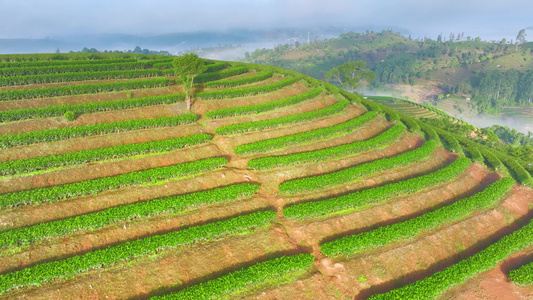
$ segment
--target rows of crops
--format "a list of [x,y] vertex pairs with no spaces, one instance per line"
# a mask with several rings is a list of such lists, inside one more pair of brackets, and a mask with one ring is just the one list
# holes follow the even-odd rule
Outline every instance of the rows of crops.
[[516,269],[511,270],[509,273],[509,278],[513,281],[517,283],[525,285],[532,284],[533,284],[533,262],[528,264],[527,264],[520,267]]
[[285,98],[280,100],[272,101],[261,104],[252,105],[215,110],[207,112],[206,115],[210,119],[229,117],[240,115],[251,114],[255,114],[276,109],[282,107],[296,104],[305,100],[318,96],[321,92],[319,88],[294,96]]
[[8,148],[17,146],[28,145],[43,142],[49,142],[87,136],[136,130],[150,128],[176,126],[182,124],[187,124],[196,121],[198,116],[194,114],[186,114],[177,116],[149,119],[145,119],[124,121],[109,123],[102,123],[94,125],[89,125],[56,129],[52,129],[0,136],[0,148]]
[[[0,136],[0,148],[12,148],[6,156],[23,158],[0,162],[0,175],[17,175],[3,178],[23,185],[14,192],[0,194],[0,211],[7,216],[20,215],[32,226],[18,220],[13,227],[2,223],[0,230],[0,249],[8,261],[11,253],[28,260],[19,266],[10,261],[0,276],[0,293],[15,298],[26,292],[13,289],[67,282],[78,288],[80,283],[68,281],[88,271],[87,278],[101,275],[102,269],[122,269],[106,278],[120,278],[123,267],[126,273],[148,266],[151,260],[160,260],[162,250],[176,265],[159,265],[157,272],[173,274],[169,278],[184,280],[170,285],[159,278],[149,283],[142,296],[167,294],[152,299],[196,299],[241,296],[302,278],[290,295],[301,295],[299,288],[322,280],[323,274],[310,266],[322,264],[308,251],[320,249],[323,255],[352,260],[352,254],[412,238],[468,217],[473,213],[495,206],[515,182],[508,177],[497,180],[477,194],[445,205],[437,204],[432,211],[413,213],[419,216],[325,243],[306,245],[306,238],[295,247],[292,226],[297,223],[304,237],[311,232],[304,226],[319,221],[329,226],[330,216],[363,209],[440,186],[458,178],[475,161],[506,170],[522,183],[531,182],[531,177],[521,162],[467,142],[453,134],[439,130],[387,107],[293,72],[268,67],[221,62],[207,62],[207,71],[195,77],[197,103],[189,113],[162,118],[134,120],[73,127],[62,119],[50,120],[68,127]],[[1,63],[0,86],[107,79],[114,82],[98,84],[71,83],[67,86],[23,89],[2,88],[0,101],[107,92],[181,84],[175,79],[172,58],[146,59],[116,57],[104,60],[26,61]],[[408,287],[387,294],[404,299],[433,295],[493,265],[511,253],[532,245],[531,224],[494,244],[496,250],[484,250],[474,259],[468,259],[445,270],[446,274],[428,277],[422,291]],[[176,126],[193,123],[196,134],[148,142],[132,142],[128,144],[47,156],[32,155],[25,159],[23,146],[104,134],[110,134],[101,142],[105,145],[114,133],[139,130],[139,136],[152,134],[152,128]],[[0,122],[66,116],[175,103],[186,99],[182,93],[159,96],[9,110],[0,111]],[[456,154],[454,161],[430,173],[345,194],[336,191],[326,199],[314,197],[303,201],[322,189],[335,189],[390,169],[398,173],[405,167],[416,169],[416,164],[433,157],[441,144]],[[383,148],[408,135],[411,140],[415,134],[422,134],[428,141],[409,151],[348,167],[335,165],[338,158]],[[231,148],[233,142],[240,138],[224,136],[264,130],[299,123],[298,129],[323,116],[336,125],[269,139],[265,139]],[[70,175],[69,165],[81,171],[85,164],[97,162],[106,169],[108,160],[125,159],[120,164],[139,171],[112,171],[115,175],[82,181],[68,178],[68,183],[56,183],[53,171],[64,169],[60,175]],[[353,134],[372,121],[372,126],[384,120],[389,120],[387,129],[369,139],[317,150],[320,142]],[[193,151],[206,151],[199,160],[149,169],[135,165],[139,157],[162,153],[179,158]],[[259,170],[317,161],[336,171],[298,178],[297,169],[287,178],[283,171],[255,172]],[[290,116],[282,109],[319,96],[337,100],[332,106]],[[233,98],[253,96],[278,91],[260,98],[271,100],[261,104],[219,109],[222,99],[225,107]],[[94,230],[101,249],[73,248],[70,242]],[[527,265],[510,273],[510,278],[522,284],[531,284],[531,266]],[[223,269],[198,277],[204,270],[195,261],[208,263],[214,259]],[[136,198],[123,203],[113,197],[135,185],[156,185],[123,194]],[[230,117],[256,113],[258,121],[233,124],[240,119]],[[344,112],[352,114],[351,104],[368,110],[359,116],[340,116]],[[225,239],[232,236],[240,236],[217,247],[202,243]],[[240,238],[272,223],[271,227],[253,237]],[[288,149],[291,154],[266,156],[266,152]],[[87,195],[100,195],[71,211]],[[34,188],[40,180],[49,180],[49,187]],[[155,156],[148,158],[161,165],[168,165],[162,158]],[[168,76],[149,80],[134,80],[134,77]],[[219,146],[187,148],[203,142]],[[295,153],[302,144],[315,150]],[[183,264],[174,258],[182,256],[193,260]],[[139,240],[131,237],[153,227]],[[277,186],[262,186],[266,181],[282,182]],[[113,288],[115,283],[100,281],[99,285]],[[12,101],[5,106],[12,107],[27,101]],[[286,98],[283,94],[297,90],[299,94]],[[229,119],[207,122],[203,117]],[[245,246],[248,256],[244,259],[239,253]],[[337,224],[350,233],[350,224]],[[186,186],[187,192],[169,192],[167,188],[177,191]],[[52,212],[55,206],[64,208],[64,212]],[[248,266],[234,272],[237,263]],[[212,123],[230,124],[213,129]],[[256,153],[259,158],[237,157]],[[143,257],[147,265],[134,265]],[[273,110],[284,117],[271,118]],[[223,178],[219,182],[205,182],[216,177]],[[233,215],[221,219],[217,212]],[[203,86],[221,90],[201,91]],[[232,244],[243,248],[234,252]],[[252,83],[258,83],[247,87],[232,88]],[[130,298],[141,296],[132,291]],[[520,246],[510,245],[520,239]],[[223,252],[226,258],[214,257]],[[127,282],[132,286],[145,283]]]
[[310,254],[302,254],[298,255],[277,258],[264,262],[239,270],[218,278],[192,286],[180,291],[162,296],[149,298],[153,300],[180,299],[188,299],[192,300],[201,299],[210,299],[217,298],[223,295],[254,286],[264,284],[265,281],[279,280],[279,278],[291,272],[304,270],[310,267],[314,261],[314,257]]
[[347,156],[372,149],[376,149],[395,140],[404,132],[405,126],[401,123],[393,126],[377,136],[367,140],[354,142],[349,144],[342,145],[306,152],[302,152],[280,156],[274,156],[262,157],[250,160],[247,165],[251,168],[260,170],[281,166],[286,166],[309,162],[315,162],[337,157]]
[[80,104],[48,106],[35,108],[16,109],[14,110],[0,111],[0,122],[4,122],[29,119],[63,116],[66,112],[72,112],[76,115],[105,111],[118,110],[150,106],[164,104],[170,104],[185,100],[185,95],[181,94],[172,94],[170,95],[154,96],[150,97],[136,98],[126,100],[116,100],[110,101],[92,102]]
[[444,224],[462,219],[477,210],[485,209],[496,204],[515,183],[513,179],[505,177],[488,186],[486,189],[470,197],[459,200],[454,203],[400,223],[380,227],[377,229],[359,234],[347,236],[327,243],[321,246],[321,252],[327,256],[346,255],[350,255],[370,249],[386,245],[399,240],[412,238],[426,230],[435,228]]
[[422,161],[430,155],[436,149],[436,144],[432,141],[428,141],[419,148],[388,158],[384,158],[374,161],[351,167],[338,171],[319,175],[286,181],[279,185],[279,191],[283,194],[287,194],[305,192],[309,192],[317,189],[321,189],[351,182],[359,178],[364,175],[369,175],[381,171],[388,170],[412,163]]
[[454,178],[463,172],[470,165],[471,161],[463,157],[459,157],[452,163],[446,167],[429,174],[369,189],[356,192],[342,196],[319,201],[315,201],[298,204],[286,207],[283,211],[283,215],[288,218],[300,220],[358,207],[362,207],[371,203],[376,200],[385,199],[395,196],[414,193],[433,186],[434,185],[446,182]]
[[130,62],[134,62],[138,60],[134,58],[110,58],[106,59],[97,59],[75,60],[47,60],[27,61],[23,61],[1,62],[0,67],[3,68],[29,67],[49,66],[70,65],[95,64],[100,64],[104,63],[109,64]]
[[103,191],[129,185],[133,185],[161,180],[169,179],[215,169],[224,166],[228,162],[226,158],[220,157],[215,158],[209,158],[186,163],[134,172],[113,176],[73,183],[55,186],[15,192],[4,194],[0,194],[0,208],[4,208],[16,206],[24,204],[38,204],[44,202],[56,202],[68,198],[91,194],[96,194]]
[[330,106],[325,108],[304,113],[287,116],[273,119],[234,124],[218,127],[215,131],[216,134],[223,135],[240,133],[252,131],[258,131],[270,128],[296,123],[307,121],[318,118],[332,115],[340,112],[346,108],[350,103],[342,100]]
[[22,244],[31,243],[46,238],[61,236],[76,231],[86,229],[94,230],[116,222],[151,216],[167,212],[177,213],[187,208],[203,205],[232,201],[238,198],[251,196],[259,189],[258,185],[247,183],[242,183],[189,194],[150,200],[149,201],[120,206],[115,207],[97,212],[60,220],[42,223],[32,226],[20,228],[8,231],[0,232],[0,247],[11,246]]
[[511,254],[533,245],[533,221],[532,221],[518,230],[502,238],[476,254],[426,278],[405,286],[383,294],[372,295],[369,299],[373,300],[382,299],[427,299],[434,298],[447,289],[462,283],[468,279],[482,272],[492,269],[501,261],[505,259]]
[[99,64],[84,64],[74,65],[70,64],[51,66],[34,66],[26,67],[4,68],[0,69],[0,77],[24,76],[28,75],[49,74],[71,73],[78,72],[99,72],[119,70],[127,70],[144,69],[151,65],[147,62],[125,62],[123,63],[117,63],[111,64],[107,63]]
[[78,273],[92,269],[106,267],[118,262],[147,255],[156,251],[175,248],[223,236],[242,233],[267,224],[277,217],[274,211],[262,211],[225,220],[187,228],[161,235],[154,235],[144,239],[140,239],[104,249],[95,251],[65,259],[40,264],[17,271],[0,275],[0,293],[19,287],[34,285],[39,285],[47,281],[58,278],[68,278]]
[[196,99],[218,99],[233,98],[251,96],[271,92],[292,84],[297,81],[298,78],[290,77],[285,79],[271,84],[254,87],[245,88],[239,89],[227,89],[215,91],[200,92],[195,94]]
[[88,84],[72,85],[55,87],[51,87],[16,90],[6,90],[0,91],[0,100],[10,100],[25,99],[49,97],[53,97],[69,95],[92,94],[97,93],[117,91],[136,89],[142,89],[167,86],[173,84],[173,80],[166,78],[156,78],[154,79],[124,81],[104,83]]
[[234,67],[228,69],[216,72],[209,72],[201,74],[195,77],[194,82],[197,83],[202,83],[210,81],[213,81],[233,76],[242,74],[248,72],[248,69],[245,67]]
[[196,134],[194,135],[158,141],[132,144],[74,152],[70,152],[65,154],[39,157],[10,161],[0,162],[0,175],[11,175],[24,173],[63,166],[80,164],[113,158],[117,158],[150,153],[159,153],[167,151],[180,149],[185,147],[207,142],[213,138],[208,134]]
[[237,154],[247,154],[263,152],[271,150],[278,150],[289,146],[333,136],[338,134],[350,132],[362,126],[377,116],[377,112],[368,112],[363,115],[349,120],[340,124],[332,126],[317,129],[305,132],[284,136],[277,138],[268,139],[252,143],[240,145],[234,148],[234,152]]
[[0,86],[27,85],[36,84],[54,83],[76,81],[112,79],[125,79],[162,76],[161,72],[155,69],[141,69],[137,70],[130,70],[108,71],[103,72],[99,71],[89,72],[79,72],[71,73],[51,74],[29,75],[22,76],[0,77]]
[[269,71],[265,72],[261,72],[255,75],[238,78],[230,80],[219,80],[206,83],[206,86],[213,88],[228,87],[233,87],[242,85],[249,84],[265,80],[273,76],[273,72],[267,72]]

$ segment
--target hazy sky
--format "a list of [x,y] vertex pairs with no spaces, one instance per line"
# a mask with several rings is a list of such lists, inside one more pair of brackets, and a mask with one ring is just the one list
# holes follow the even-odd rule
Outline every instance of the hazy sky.
[[445,0],[441,1],[423,0],[259,0],[153,0],[147,1],[131,0],[0,0],[0,38],[30,38],[55,37],[69,34],[102,33],[153,34],[206,30],[224,30],[230,28],[245,28],[254,29],[320,26],[362,26],[369,25],[402,27],[413,33],[413,37],[427,35],[433,37],[442,32],[446,36],[451,32],[463,31],[472,36],[480,35],[484,39],[496,39],[501,37],[514,38],[520,28],[531,27],[527,40],[533,40],[533,1],[529,0]]

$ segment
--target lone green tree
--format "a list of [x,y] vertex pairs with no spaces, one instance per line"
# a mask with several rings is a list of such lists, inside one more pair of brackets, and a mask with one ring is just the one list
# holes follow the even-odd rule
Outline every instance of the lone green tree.
[[345,89],[352,93],[359,88],[362,80],[366,81],[368,87],[370,82],[374,80],[375,74],[371,71],[365,68],[366,66],[366,62],[360,61],[356,61],[354,62],[347,62],[337,67],[332,68],[325,76],[326,81],[333,81],[338,83]]
[[526,35],[525,31],[526,31],[525,29],[521,29],[517,35],[516,39],[517,43],[522,44],[526,42],[526,38],[525,40]]
[[175,72],[179,77],[180,82],[181,80],[186,97],[187,105],[187,109],[190,110],[192,106],[192,99],[194,95],[194,78],[199,74],[203,73],[206,69],[205,62],[194,53],[186,54],[177,57],[173,60],[173,64]]

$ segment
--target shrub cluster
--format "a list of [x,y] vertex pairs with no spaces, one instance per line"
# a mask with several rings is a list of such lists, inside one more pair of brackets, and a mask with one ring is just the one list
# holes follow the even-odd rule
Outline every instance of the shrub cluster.
[[521,267],[510,271],[509,274],[509,278],[516,283],[525,285],[532,284],[533,284],[533,262],[532,262]]

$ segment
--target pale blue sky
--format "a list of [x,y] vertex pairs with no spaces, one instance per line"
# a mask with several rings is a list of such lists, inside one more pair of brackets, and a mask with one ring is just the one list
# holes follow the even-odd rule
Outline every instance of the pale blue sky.
[[[529,0],[484,1],[478,0],[454,0],[442,1],[420,0],[384,0],[380,1],[364,0],[199,0],[192,1],[168,0],[154,0],[148,1],[132,0],[0,0],[0,38],[56,37],[61,35],[95,33],[160,34],[178,32],[224,30],[230,28],[264,29],[271,28],[333,26],[361,26],[370,25],[403,27],[418,36],[426,34],[433,37],[442,32],[446,36],[451,32],[464,32],[472,36],[481,35],[485,40],[500,37],[515,37],[519,29],[533,26],[533,1]],[[533,28],[528,33],[528,40],[533,40]]]

